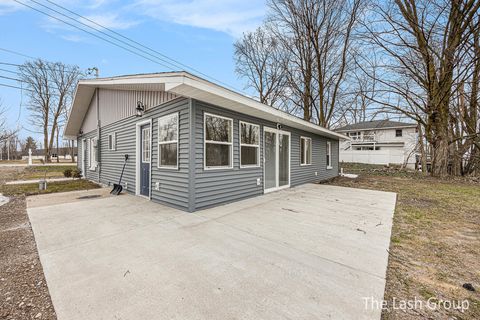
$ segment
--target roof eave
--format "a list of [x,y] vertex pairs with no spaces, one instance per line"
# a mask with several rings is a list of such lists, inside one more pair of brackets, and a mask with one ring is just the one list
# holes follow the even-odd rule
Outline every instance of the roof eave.
[[164,84],[164,90],[183,96],[192,98],[216,105],[220,105],[223,108],[252,115],[288,126],[335,139],[349,139],[349,137],[301,119],[282,111],[261,103],[255,100],[223,87],[185,72],[175,72],[171,73],[146,75],[139,75],[97,79],[81,80],[77,85],[73,103],[64,131],[64,137],[77,137],[87,109],[96,88],[117,86],[121,85]]

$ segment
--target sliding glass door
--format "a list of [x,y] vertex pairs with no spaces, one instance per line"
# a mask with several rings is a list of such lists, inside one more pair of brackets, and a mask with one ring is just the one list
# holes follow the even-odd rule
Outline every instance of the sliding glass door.
[[265,193],[285,188],[290,186],[290,133],[288,132],[276,129],[265,127],[264,132],[264,191]]

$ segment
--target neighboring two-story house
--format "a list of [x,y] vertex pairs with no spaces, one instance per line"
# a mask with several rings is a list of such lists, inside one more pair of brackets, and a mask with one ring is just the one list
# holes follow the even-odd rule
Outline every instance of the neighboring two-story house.
[[389,121],[391,120],[375,120],[348,125],[337,129],[335,131],[349,136],[351,140],[343,140],[340,144],[340,161],[349,162],[375,164],[393,164],[402,165],[414,169],[418,159],[417,147],[418,137],[417,124]]

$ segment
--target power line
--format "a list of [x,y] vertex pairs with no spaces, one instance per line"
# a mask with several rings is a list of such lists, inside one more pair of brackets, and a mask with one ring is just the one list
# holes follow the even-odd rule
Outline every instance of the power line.
[[147,57],[132,50],[124,47],[110,40],[104,38],[92,32],[86,30],[78,26],[68,22],[48,13],[37,8],[31,6],[20,1],[16,0],[14,0],[14,1],[31,9],[59,21],[64,23],[72,27],[82,31],[107,42],[130,52],[136,55],[143,57],[148,60],[150,60],[150,61],[168,68],[168,66],[164,64]]
[[[82,22],[50,7],[33,0],[31,1],[62,16],[74,21],[106,36],[118,42],[112,41],[87,30],[79,26],[66,21],[58,17],[22,2],[17,0],[13,0],[16,2],[31,9],[61,22],[72,27],[91,35],[129,52],[152,62],[163,66],[169,68],[173,67],[178,68],[178,65],[184,66],[191,70],[201,74],[234,90],[241,91],[223,82],[213,78],[193,68],[178,62],[175,60],[164,55],[133,40],[121,35],[122,37],[130,41],[148,49],[151,51],[161,55],[173,61],[173,63],[150,53],[142,49],[132,45],[107,33]],[[91,20],[61,6],[57,5],[59,7],[99,26],[116,34],[120,34],[113,31]],[[134,49],[134,50],[128,48],[116,42],[122,43]],[[137,51],[143,52],[157,60],[155,60]],[[56,4],[50,1],[50,3]]]
[[[69,68],[65,67],[65,69],[60,69],[54,68],[48,65],[48,63],[46,63],[46,68],[50,70],[51,71],[57,71],[65,73],[75,73],[72,68]],[[10,63],[4,62],[0,62],[0,65],[5,65],[19,67],[17,68],[25,67],[25,65]],[[28,66],[37,69],[42,69],[32,64]],[[35,59],[37,59],[36,57]]]
[[21,82],[26,82],[24,81],[23,80],[9,77],[3,76],[0,75],[0,78],[8,79],[9,80]]
[[23,89],[20,87],[6,84],[0,83],[0,86],[2,86],[16,89],[28,91],[33,92],[32,90],[27,89],[23,88]]
[[17,64],[4,62],[0,62],[1,65],[6,65],[20,67],[23,65]]
[[[165,63],[170,65],[166,67],[178,68],[178,66],[171,62],[164,59],[158,57],[142,49],[132,45],[129,43],[115,37],[103,31],[93,27],[76,19],[69,16],[50,7],[38,2],[34,0],[30,0],[33,2],[41,6],[73,21],[80,24],[85,26],[108,37],[126,45],[134,49],[144,53]],[[77,16],[94,24],[111,32],[111,30],[96,22],[77,13],[70,10],[51,1],[47,1],[64,10]],[[173,59],[166,57],[166,58],[175,62]],[[139,44],[140,46],[144,47],[143,45]]]
[[[186,68],[212,80],[216,82],[221,83],[235,90],[235,88],[198,70],[168,56],[139,42],[128,37],[123,35],[122,34],[100,24],[93,20],[79,14],[73,11],[50,0],[45,0],[48,2],[74,15],[92,23],[95,25],[100,27],[120,37],[152,52],[160,56],[173,62],[178,65]],[[83,24],[97,31],[105,34],[111,37],[111,36],[101,31],[86,24]],[[115,37],[116,40],[131,46],[131,45],[123,41],[119,40]],[[133,47],[144,52],[148,54],[149,53],[137,47]],[[32,0],[32,1],[37,3],[36,1]]]
[[[33,93],[35,93],[35,91],[30,89],[20,87],[12,85],[0,83],[0,86],[2,86],[20,90],[23,91],[27,91]],[[28,82],[19,79],[2,76],[0,74],[0,78],[7,79],[5,80],[17,81],[21,83],[26,83]],[[61,96],[55,93],[49,93],[49,95],[57,97],[59,97]]]
[[2,51],[6,52],[20,56],[25,57],[29,59],[35,59],[37,58],[24,54],[20,53],[16,51],[11,50],[3,48],[0,48],[0,51]]
[[8,70],[6,69],[0,68],[0,71],[6,72],[14,74],[17,74],[18,76],[19,73],[15,71]]

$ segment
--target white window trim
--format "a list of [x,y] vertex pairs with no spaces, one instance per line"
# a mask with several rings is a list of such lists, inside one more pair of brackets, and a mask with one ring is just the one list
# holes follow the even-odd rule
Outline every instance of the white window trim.
[[[160,117],[157,121],[157,145],[158,149],[157,160],[157,168],[162,169],[174,170],[178,170],[179,158],[179,129],[180,125],[179,120],[179,114],[178,112]],[[165,141],[160,142],[160,123],[161,121],[172,117],[176,117],[177,119],[177,140]],[[175,143],[176,141],[177,147],[177,159],[176,164],[175,166],[165,165],[161,165],[160,162],[161,157],[160,156],[160,145],[165,144],[170,144]]]
[[[311,166],[313,162],[313,143],[312,138],[304,136],[301,136],[300,139],[300,144],[303,144],[303,143],[302,139],[311,141],[310,142],[310,163],[302,163],[301,160],[301,155],[300,158],[300,166]],[[306,162],[307,156],[307,152],[306,154],[307,149],[305,147],[304,150],[304,158]],[[300,153],[301,151],[301,145],[300,146]]]
[[[203,123],[204,127],[203,134],[204,147],[203,151],[204,155],[204,170],[218,170],[233,169],[233,139],[234,141],[233,132],[233,127],[234,123],[232,118],[221,116],[214,114],[204,112],[204,119]],[[207,142],[206,137],[206,118],[207,116],[216,117],[228,120],[231,122],[231,129],[230,136],[232,140],[231,142],[221,142],[209,140]],[[228,145],[230,145],[231,146],[230,151],[230,162],[231,162],[229,166],[219,166],[211,167],[206,165],[206,144],[208,143]]]
[[114,133],[108,134],[108,138],[107,143],[109,144],[110,142],[110,137],[112,137],[112,146],[109,145],[108,147],[108,150],[112,151],[116,151],[116,132],[112,132]]
[[[152,165],[150,160],[149,181],[150,185],[149,192],[149,196],[147,197],[140,194],[140,166],[141,158],[140,149],[141,138],[140,140],[141,134],[141,126],[149,124],[152,131],[152,119],[147,119],[137,122],[135,125],[135,149],[136,147],[135,154],[135,195],[146,198],[147,199],[151,199],[152,189],[151,185],[152,179]],[[150,150],[152,150],[152,136],[150,133]]]
[[328,158],[330,163],[327,163],[327,169],[333,169],[332,162],[331,144],[331,142],[329,141],[327,141],[327,155],[329,156]]
[[[291,156],[292,155],[291,148],[292,145],[291,134],[290,132],[272,128],[264,126],[263,129],[263,156],[264,154],[263,161],[264,166],[263,175],[263,182],[264,194],[280,190],[287,188],[290,188],[292,179],[291,172],[292,165]],[[276,180],[276,187],[272,187],[265,190],[265,177],[266,173],[265,166],[265,149],[266,151],[265,140],[266,142],[265,136],[266,132],[274,133],[276,136],[275,145],[276,143],[276,160],[275,158],[276,164],[276,168],[275,172]],[[279,136],[280,134],[284,135],[288,135],[289,139],[288,160],[289,158],[288,174],[289,178],[288,185],[278,186],[279,174]]]
[[[239,121],[239,125],[238,129],[239,135],[239,158],[240,168],[256,168],[260,167],[260,147],[261,131],[260,125],[247,122],[243,121]],[[257,145],[255,144],[246,144],[242,143],[241,134],[241,124],[245,124],[250,125],[257,127],[258,127],[258,132],[259,134],[258,138],[259,140]],[[254,165],[242,165],[241,160],[242,159],[241,154],[242,146],[251,147],[257,147],[257,159],[258,163]]]
[[[98,149],[98,141],[97,137],[94,137],[89,139],[89,170],[91,171],[95,171],[98,165],[98,162],[97,158],[98,152],[95,152],[94,144],[94,140],[96,141],[97,145],[97,151]],[[92,154],[95,154],[95,161],[92,161]]]

